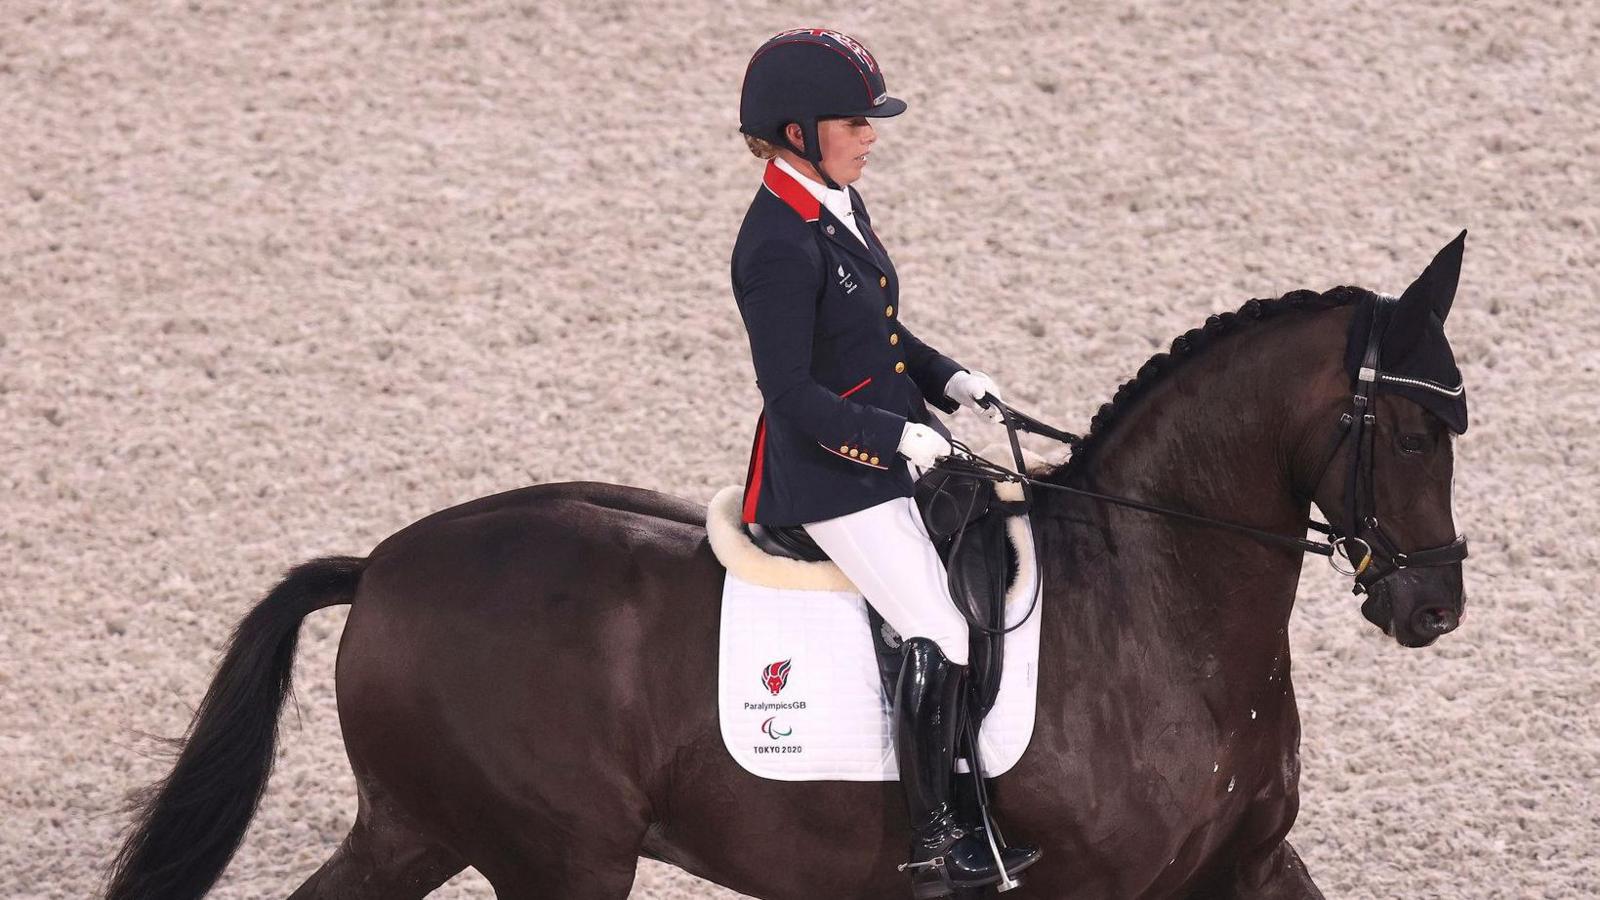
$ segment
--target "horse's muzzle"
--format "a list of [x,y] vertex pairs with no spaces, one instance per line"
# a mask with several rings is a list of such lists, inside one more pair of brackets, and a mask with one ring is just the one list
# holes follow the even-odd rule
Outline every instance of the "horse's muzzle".
[[1440,637],[1456,630],[1459,626],[1463,601],[1459,600],[1459,575],[1441,591],[1436,581],[1437,573],[1413,572],[1406,570],[1374,583],[1361,609],[1362,615],[1403,646],[1410,648],[1428,647]]

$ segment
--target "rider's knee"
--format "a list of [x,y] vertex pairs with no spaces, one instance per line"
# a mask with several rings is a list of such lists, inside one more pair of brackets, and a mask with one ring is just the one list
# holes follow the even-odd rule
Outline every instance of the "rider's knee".
[[921,638],[931,641],[936,644],[940,652],[951,664],[964,666],[968,664],[969,656],[968,634],[963,627],[959,634],[952,631],[941,631],[937,633],[931,630],[921,631],[912,635],[905,636],[904,639]]

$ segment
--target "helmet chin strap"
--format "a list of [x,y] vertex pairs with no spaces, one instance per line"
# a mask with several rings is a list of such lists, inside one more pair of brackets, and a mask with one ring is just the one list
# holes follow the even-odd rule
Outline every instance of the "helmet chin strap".
[[786,128],[780,133],[787,148],[806,159],[828,188],[834,190],[843,190],[842,186],[836,183],[827,173],[822,164],[817,121],[811,118],[810,120],[799,122],[805,146],[804,150],[793,145],[788,139]]

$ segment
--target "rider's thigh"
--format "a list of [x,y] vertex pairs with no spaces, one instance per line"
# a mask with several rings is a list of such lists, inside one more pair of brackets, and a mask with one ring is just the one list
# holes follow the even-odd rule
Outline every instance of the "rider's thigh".
[[861,591],[866,600],[903,638],[924,637],[934,641],[949,661],[964,666],[968,660],[968,625],[951,598],[946,572],[911,497],[899,497],[849,514],[805,525],[806,531]]

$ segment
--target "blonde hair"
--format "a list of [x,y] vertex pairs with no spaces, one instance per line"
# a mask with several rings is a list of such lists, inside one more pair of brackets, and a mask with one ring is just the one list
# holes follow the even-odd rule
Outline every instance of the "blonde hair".
[[752,154],[763,160],[770,160],[777,155],[778,149],[774,144],[764,139],[750,135],[743,134],[746,144]]

